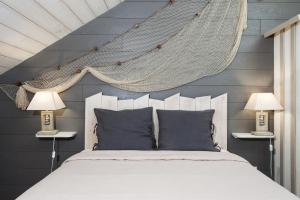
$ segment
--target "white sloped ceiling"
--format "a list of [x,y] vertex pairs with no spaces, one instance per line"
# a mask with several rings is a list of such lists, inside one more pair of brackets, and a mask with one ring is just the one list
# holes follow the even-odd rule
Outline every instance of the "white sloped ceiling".
[[125,0],[0,0],[0,75],[32,56],[36,54],[48,46],[102,14]]

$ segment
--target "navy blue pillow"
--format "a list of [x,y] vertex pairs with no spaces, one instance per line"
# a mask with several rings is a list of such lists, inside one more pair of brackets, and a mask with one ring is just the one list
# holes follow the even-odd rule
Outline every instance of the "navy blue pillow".
[[95,114],[98,122],[98,126],[96,132],[98,139],[99,143],[97,144],[95,149],[100,150],[152,150],[156,148],[156,143],[153,131],[152,108],[142,108],[144,109],[128,110],[116,111],[101,109],[94,109]]
[[159,150],[181,150],[214,151],[218,151],[215,147],[212,136],[212,118],[215,110],[195,111],[161,110],[157,110],[159,122],[159,133],[158,146]]

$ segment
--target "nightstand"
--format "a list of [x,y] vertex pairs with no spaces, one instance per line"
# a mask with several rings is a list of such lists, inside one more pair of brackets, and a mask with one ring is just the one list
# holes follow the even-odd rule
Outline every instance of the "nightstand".
[[270,175],[272,179],[273,177],[273,154],[274,148],[272,142],[273,139],[275,139],[275,137],[274,135],[264,136],[255,135],[251,133],[232,133],[232,136],[237,139],[241,139],[245,140],[245,139],[249,140],[254,139],[260,139],[269,140],[269,144],[270,158]]
[[273,139],[276,137],[273,135],[267,136],[263,136],[255,135],[251,133],[232,133],[232,135],[234,138],[245,139]]
[[78,132],[72,131],[68,132],[64,131],[62,131],[58,132],[58,133],[54,135],[48,134],[50,135],[44,134],[38,134],[38,133],[35,135],[37,138],[44,139],[48,138],[53,139],[52,149],[51,160],[51,172],[53,171],[53,167],[55,156],[56,158],[55,145],[56,139],[66,139],[74,137],[77,133]]
[[38,138],[71,138],[73,137],[78,133],[74,131],[67,132],[65,131],[61,131],[59,132],[58,133],[54,135],[38,134],[38,132],[35,136]]

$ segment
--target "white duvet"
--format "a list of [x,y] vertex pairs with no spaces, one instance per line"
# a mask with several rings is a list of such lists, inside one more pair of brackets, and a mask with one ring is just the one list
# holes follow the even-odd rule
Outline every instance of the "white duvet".
[[17,199],[22,200],[59,200],[63,199],[74,200],[84,199],[85,200],[93,199],[108,200],[251,200],[296,200],[298,198],[276,183],[261,173],[246,161],[237,155],[226,152],[199,152],[195,151],[191,152],[179,151],[85,151],[71,157],[59,168],[47,177],[28,190]]

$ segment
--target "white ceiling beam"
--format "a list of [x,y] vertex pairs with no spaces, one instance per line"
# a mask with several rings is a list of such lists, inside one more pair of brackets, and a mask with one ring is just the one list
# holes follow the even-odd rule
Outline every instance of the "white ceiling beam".
[[83,23],[86,23],[90,21],[96,17],[94,15],[88,6],[83,0],[79,1],[69,0],[63,0],[68,7],[80,18]]
[[30,20],[51,34],[55,35],[55,37],[61,38],[70,32],[71,30],[63,24],[58,21],[53,16],[37,3],[33,0],[26,0],[26,3],[21,4],[18,0],[0,0],[4,3],[22,15],[27,17]]
[[28,0],[24,1],[20,0],[0,0],[0,74],[15,66],[34,55],[55,42],[66,35],[79,28],[83,25],[117,5],[124,0]]
[[1,41],[19,48],[32,53],[36,53],[40,51],[46,47],[47,46],[40,43],[15,31],[1,24],[0,25],[0,39]]
[[85,4],[86,4],[90,11],[93,15],[95,17],[99,16],[98,15],[97,12],[94,11],[93,6],[91,6],[91,4],[86,0],[84,0]]
[[22,60],[20,60],[13,58],[2,55],[0,55],[0,66],[3,66],[7,68],[10,68],[15,66],[22,62]]
[[91,9],[93,10],[93,12],[97,14],[98,15],[99,15],[107,11],[107,9],[105,3],[104,4],[103,0],[86,0],[87,4],[89,4]]
[[0,23],[1,23],[15,30],[17,30],[25,35],[30,36],[34,36],[36,40],[44,44],[49,45],[56,41],[57,39],[56,37],[46,31],[42,28],[35,24],[27,18],[16,12],[3,3],[1,1],[0,4]]
[[114,7],[120,3],[120,0],[104,0],[108,6],[109,10],[110,9]]
[[60,21],[67,26],[72,30],[76,30],[78,28],[83,25],[79,19],[77,17],[65,4],[65,3],[60,0],[36,0],[36,2],[37,2],[46,9],[54,16]]
[[0,74],[2,74],[9,70],[10,69],[12,69],[4,66],[0,66]]
[[21,60],[24,60],[32,56],[33,56],[33,54],[25,51],[16,47],[10,45],[2,42],[0,40],[0,51],[2,55],[13,58]]

